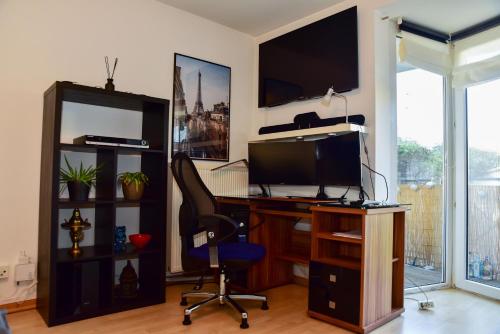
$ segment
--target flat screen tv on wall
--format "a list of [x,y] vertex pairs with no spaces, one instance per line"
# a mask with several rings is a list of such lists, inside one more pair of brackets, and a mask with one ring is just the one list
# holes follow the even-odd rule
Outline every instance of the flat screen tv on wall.
[[358,48],[357,25],[357,7],[353,7],[336,14],[265,42],[259,45],[259,107],[271,107],[299,100],[303,100],[323,96],[332,84],[335,92],[344,92],[358,88]]

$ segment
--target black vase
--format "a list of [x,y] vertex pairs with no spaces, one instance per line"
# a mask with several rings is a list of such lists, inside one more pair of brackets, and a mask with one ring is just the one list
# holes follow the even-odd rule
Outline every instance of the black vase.
[[114,91],[115,89],[114,82],[113,84],[113,79],[107,79],[107,83],[105,85],[105,89],[109,91]]
[[72,181],[68,181],[67,184],[69,195],[71,201],[87,201],[89,197],[90,187],[90,186],[84,183],[80,182]]

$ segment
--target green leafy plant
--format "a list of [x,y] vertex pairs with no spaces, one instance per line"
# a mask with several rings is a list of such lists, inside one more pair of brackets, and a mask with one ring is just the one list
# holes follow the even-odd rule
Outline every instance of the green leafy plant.
[[64,156],[65,161],[66,165],[66,169],[62,167],[60,169],[60,182],[62,186],[61,193],[65,188],[67,186],[67,182],[79,182],[87,185],[90,187],[95,185],[96,176],[101,167],[99,166],[95,168],[91,165],[85,169],[82,164],[84,163],[80,162],[80,168],[73,168],[70,164],[66,156]]
[[127,186],[132,183],[134,184],[137,191],[139,191],[139,185],[142,184],[148,185],[149,183],[149,179],[144,173],[140,172],[124,172],[119,174],[119,178],[118,179],[119,181]]

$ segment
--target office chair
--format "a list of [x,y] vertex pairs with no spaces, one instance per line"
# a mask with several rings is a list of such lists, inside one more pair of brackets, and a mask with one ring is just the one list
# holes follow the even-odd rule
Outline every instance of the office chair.
[[[184,311],[183,325],[191,325],[190,317],[193,312],[210,303],[217,301],[221,305],[228,304],[241,314],[241,328],[248,328],[248,312],[235,300],[250,300],[262,302],[261,310],[268,310],[267,297],[262,295],[244,294],[233,294],[226,288],[226,284],[229,280],[228,275],[229,271],[246,269],[261,260],[265,254],[265,248],[257,244],[230,241],[238,231],[238,223],[229,217],[217,214],[217,205],[214,197],[202,181],[192,161],[187,154],[179,152],[173,156],[171,166],[173,175],[183,195],[183,200],[179,214],[179,229],[181,237],[183,268],[185,264],[191,268],[197,267],[201,270],[211,269],[219,273],[219,288],[217,292],[206,292],[196,291],[183,292],[181,296],[181,305],[187,305],[187,297],[206,297],[206,299],[187,307]],[[199,247],[194,247],[193,235],[203,231],[207,233],[207,243]],[[223,233],[229,228],[229,232]]]

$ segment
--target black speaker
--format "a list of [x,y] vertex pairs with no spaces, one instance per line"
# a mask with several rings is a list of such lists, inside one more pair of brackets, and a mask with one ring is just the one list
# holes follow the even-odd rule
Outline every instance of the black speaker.
[[[336,125],[337,124],[345,123],[345,117],[335,117],[322,119],[314,112],[305,113],[299,114],[294,117],[294,123],[289,123],[270,126],[262,127],[258,130],[259,135],[266,134],[290,131],[302,129],[313,128]],[[354,124],[361,125],[361,126],[365,124],[365,116],[361,114],[357,114],[348,116],[348,122]]]

